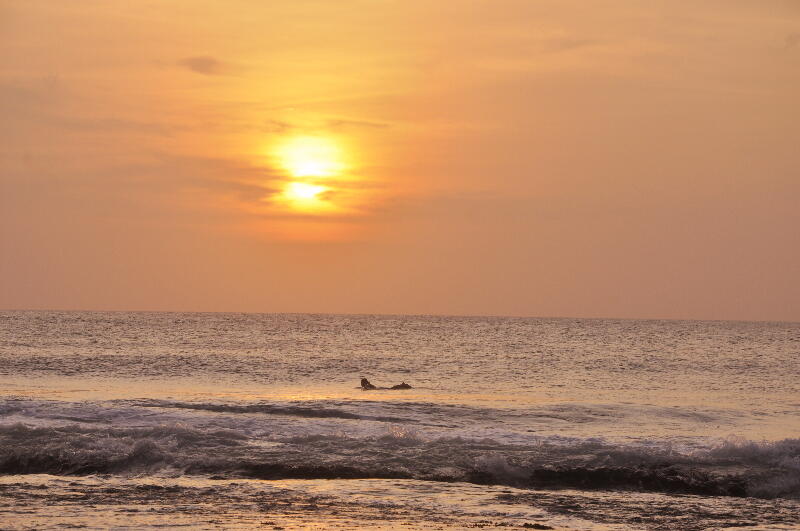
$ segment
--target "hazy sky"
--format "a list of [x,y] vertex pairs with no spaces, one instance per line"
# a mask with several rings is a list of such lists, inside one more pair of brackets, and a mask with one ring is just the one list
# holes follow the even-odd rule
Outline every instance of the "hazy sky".
[[643,1],[527,0],[199,1],[0,0],[0,308],[416,313],[800,320],[800,3],[796,0]]

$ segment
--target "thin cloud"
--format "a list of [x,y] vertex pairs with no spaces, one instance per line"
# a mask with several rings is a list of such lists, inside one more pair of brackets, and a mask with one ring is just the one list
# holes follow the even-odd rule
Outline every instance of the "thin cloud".
[[330,129],[360,128],[386,128],[390,125],[385,123],[360,120],[336,119],[334,120],[329,120],[327,124]]
[[229,65],[211,56],[195,56],[182,59],[178,61],[178,65],[196,73],[209,76],[216,76],[228,74],[231,69]]
[[263,130],[267,132],[278,133],[285,133],[294,130],[295,126],[287,122],[278,120],[266,120],[264,123]]
[[335,131],[339,131],[362,128],[377,129],[389,128],[391,124],[364,120],[340,119],[331,119],[322,121],[312,124],[299,125],[286,121],[271,119],[264,122],[261,129],[267,132],[274,133],[304,132],[312,134],[316,132]]

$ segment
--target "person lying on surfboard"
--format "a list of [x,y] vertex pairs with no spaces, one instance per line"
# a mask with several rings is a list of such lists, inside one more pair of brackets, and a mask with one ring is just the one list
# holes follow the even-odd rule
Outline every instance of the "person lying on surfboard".
[[394,390],[411,389],[412,387],[404,382],[401,383],[388,388],[382,387],[378,387],[370,383],[368,379],[361,377],[361,389],[366,390],[387,389]]

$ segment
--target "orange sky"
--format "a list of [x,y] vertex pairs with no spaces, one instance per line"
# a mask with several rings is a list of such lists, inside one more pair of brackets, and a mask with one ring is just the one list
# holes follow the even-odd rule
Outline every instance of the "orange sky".
[[800,4],[796,0],[640,1],[527,0],[381,1],[12,1],[0,0],[0,308],[475,314],[786,320],[800,320]]

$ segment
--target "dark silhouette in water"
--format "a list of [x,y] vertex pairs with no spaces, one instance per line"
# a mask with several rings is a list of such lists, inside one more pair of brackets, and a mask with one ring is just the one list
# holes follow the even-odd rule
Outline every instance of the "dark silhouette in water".
[[371,390],[382,389],[399,390],[410,389],[413,387],[403,382],[388,388],[384,387],[378,387],[370,383],[368,379],[364,378],[361,378],[361,386],[362,390]]

